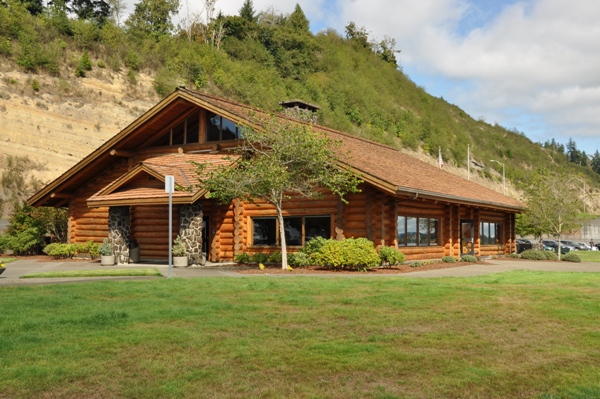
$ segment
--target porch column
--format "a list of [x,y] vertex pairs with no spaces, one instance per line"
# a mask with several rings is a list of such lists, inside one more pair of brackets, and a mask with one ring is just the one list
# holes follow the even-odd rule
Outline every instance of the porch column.
[[202,252],[202,223],[203,215],[201,202],[190,205],[179,205],[180,225],[179,234],[186,248],[186,253],[192,267],[204,265],[206,264],[206,258]]
[[125,264],[129,263],[129,246],[131,235],[131,221],[130,206],[121,206],[117,207],[109,207],[109,242],[112,246],[117,264]]

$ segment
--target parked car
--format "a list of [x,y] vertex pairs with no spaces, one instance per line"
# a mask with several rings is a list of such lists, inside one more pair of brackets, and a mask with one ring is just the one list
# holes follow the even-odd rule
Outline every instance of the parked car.
[[[552,248],[549,250],[553,250],[553,251],[558,253],[558,242],[553,240],[544,240],[542,241],[545,247],[547,247]],[[561,254],[565,254],[568,253],[575,248],[564,244],[561,241]]]
[[586,249],[585,245],[580,245],[580,244],[573,241],[567,240],[561,240],[561,244],[571,247],[575,250],[584,250]]
[[581,250],[592,250],[592,247],[588,244],[581,242],[577,242],[578,245],[579,243],[580,249]]
[[533,248],[533,244],[529,240],[523,239],[516,239],[516,250],[517,254],[519,254],[526,250],[531,249]]

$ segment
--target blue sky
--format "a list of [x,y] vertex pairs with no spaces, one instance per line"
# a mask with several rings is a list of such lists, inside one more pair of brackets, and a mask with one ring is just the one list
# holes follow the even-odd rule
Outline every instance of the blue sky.
[[[600,2],[584,0],[360,0],[254,0],[255,9],[260,11],[271,7],[283,13],[290,13],[298,2],[309,19],[314,32],[330,27],[342,33],[349,20],[367,29],[373,39],[382,40],[386,35],[394,38],[401,52],[398,57],[402,69],[412,80],[430,93],[458,106],[475,118],[522,132],[534,141],[542,142],[552,138],[565,144],[571,136],[576,140],[579,149],[591,154],[600,149],[600,22]],[[236,14],[244,0],[216,0],[216,8],[227,14]],[[199,1],[188,0],[189,7],[199,10]]]

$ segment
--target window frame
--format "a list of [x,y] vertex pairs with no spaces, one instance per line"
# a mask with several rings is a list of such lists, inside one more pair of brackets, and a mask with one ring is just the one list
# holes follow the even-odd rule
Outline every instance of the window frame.
[[[281,247],[281,240],[279,232],[279,221],[277,216],[249,216],[249,225],[250,227],[248,237],[248,246],[254,248],[274,248]],[[254,222],[256,220],[275,220],[275,245],[267,244],[254,244],[254,237],[255,227]],[[319,214],[317,215],[311,214],[305,215],[290,215],[284,216],[284,224],[286,219],[294,219],[301,218],[301,245],[293,245],[287,244],[287,239],[286,241],[287,247],[295,247],[299,248],[304,246],[308,240],[307,241],[306,223],[306,219],[317,218],[329,218],[329,235],[328,239],[332,238],[332,234],[333,228],[332,223],[334,219],[332,214]]]
[[[242,139],[242,133],[240,127],[232,121],[227,118],[223,117],[223,116],[207,110],[205,114],[205,137],[206,143],[211,143],[223,141],[234,141]],[[231,139],[223,139],[223,130],[224,120],[230,123],[235,125],[235,138]],[[217,126],[210,123],[210,120],[215,117],[219,117],[219,124],[218,128],[219,134],[219,138],[216,140],[210,140],[209,129],[213,126]]]
[[[480,245],[502,245],[504,239],[503,232],[504,234],[503,223],[501,222],[480,221],[479,232],[479,237]],[[492,237],[492,230],[494,235]]]
[[[439,218],[429,217],[421,217],[406,215],[398,215],[396,221],[396,240],[399,247],[413,248],[439,246],[440,236],[440,228],[441,224]],[[420,229],[424,220],[427,227],[427,232],[421,232]],[[414,220],[415,231],[409,231],[409,221],[411,226],[413,226],[412,220]],[[404,235],[402,241],[400,235],[402,229]],[[422,243],[422,235],[425,239],[426,243]],[[412,235],[414,235],[414,239],[409,239]],[[401,226],[403,223],[404,227]]]

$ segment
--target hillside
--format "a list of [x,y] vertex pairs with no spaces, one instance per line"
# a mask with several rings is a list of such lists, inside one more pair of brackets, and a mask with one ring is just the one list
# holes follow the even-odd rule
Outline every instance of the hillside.
[[264,12],[241,16],[218,16],[206,22],[198,20],[179,33],[147,31],[132,22],[125,28],[108,21],[101,22],[70,18],[53,8],[47,13],[33,15],[20,4],[10,1],[10,7],[0,7],[0,119],[4,128],[0,141],[0,155],[26,156],[45,163],[45,170],[38,172],[43,181],[54,178],[125,126],[180,84],[270,110],[277,111],[279,101],[298,98],[320,106],[319,123],[393,146],[436,164],[439,148],[442,152],[446,169],[466,178],[467,144],[472,149],[471,179],[502,192],[502,166],[488,161],[493,158],[505,163],[509,196],[520,196],[514,187],[527,179],[530,171],[538,168],[563,166],[584,177],[592,191],[588,193],[588,209],[598,212],[600,208],[594,199],[600,185],[600,176],[590,168],[570,163],[564,153],[532,142],[522,133],[472,118],[455,105],[430,95],[411,81],[396,64],[393,43],[372,43],[366,32],[350,24],[344,37],[332,30],[313,35],[299,6],[289,15]]

